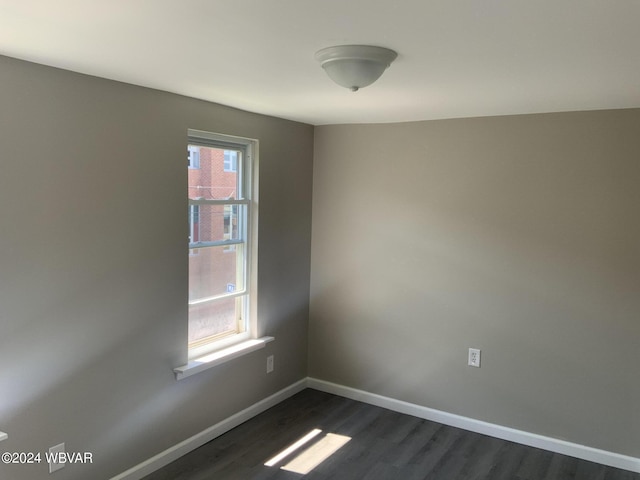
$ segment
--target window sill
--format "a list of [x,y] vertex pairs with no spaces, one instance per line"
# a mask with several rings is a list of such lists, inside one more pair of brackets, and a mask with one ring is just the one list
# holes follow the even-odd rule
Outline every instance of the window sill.
[[0,431],[0,441],[4,440],[8,438],[8,435],[5,433]]
[[274,340],[274,337],[267,337],[255,339],[247,340],[227,348],[203,356],[190,361],[188,364],[175,368],[174,371],[177,381],[206,370],[257,350],[264,348],[266,344]]

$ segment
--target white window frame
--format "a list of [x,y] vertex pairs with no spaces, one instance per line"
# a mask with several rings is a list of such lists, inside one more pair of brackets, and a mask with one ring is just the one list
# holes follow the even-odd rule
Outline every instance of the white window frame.
[[[246,218],[242,226],[238,225],[240,240],[226,240],[208,243],[232,244],[243,243],[245,247],[243,270],[245,288],[221,295],[220,298],[237,297],[244,297],[244,312],[243,325],[240,333],[228,335],[197,346],[188,348],[188,359],[191,361],[228,348],[257,338],[257,316],[256,312],[257,286],[257,186],[254,182],[254,178],[257,173],[257,149],[258,145],[256,140],[189,129],[188,134],[188,144],[220,149],[238,150],[242,152],[236,166],[242,181],[242,194],[241,199],[201,200],[188,200],[190,206],[203,204],[218,205],[226,205],[231,204],[246,205]],[[186,370],[187,366],[181,368]]]

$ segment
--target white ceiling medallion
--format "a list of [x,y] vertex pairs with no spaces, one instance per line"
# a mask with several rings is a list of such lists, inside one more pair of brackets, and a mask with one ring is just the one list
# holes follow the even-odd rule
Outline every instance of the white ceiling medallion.
[[354,92],[375,82],[395,59],[398,55],[395,51],[381,47],[361,45],[343,45],[325,48],[317,52],[315,56],[330,78],[337,84],[350,89]]

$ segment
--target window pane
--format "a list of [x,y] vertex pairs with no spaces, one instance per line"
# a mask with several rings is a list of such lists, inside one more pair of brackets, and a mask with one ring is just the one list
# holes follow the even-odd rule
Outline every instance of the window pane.
[[237,240],[241,239],[238,219],[238,215],[245,215],[246,209],[246,205],[189,205],[189,212],[190,238],[190,243],[219,241],[228,240]]
[[188,339],[190,344],[208,337],[217,336],[228,334],[239,333],[239,324],[238,319],[240,316],[241,306],[243,298],[225,298],[209,303],[189,307],[189,328]]
[[243,266],[243,244],[239,244],[233,249],[221,246],[192,249],[196,253],[189,256],[189,302],[192,302],[224,294],[244,290]]
[[[239,180],[237,168],[242,152],[238,151],[231,151],[217,148],[189,145],[189,153],[198,159],[198,168],[189,168],[188,173],[188,194],[190,199],[242,199],[243,194]],[[235,155],[228,155],[225,163],[225,152],[230,152]]]

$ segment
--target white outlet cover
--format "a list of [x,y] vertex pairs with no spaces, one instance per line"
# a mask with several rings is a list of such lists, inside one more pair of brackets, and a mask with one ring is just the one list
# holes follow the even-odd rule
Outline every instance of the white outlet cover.
[[269,373],[273,372],[274,368],[274,357],[275,356],[271,355],[267,357],[267,370],[266,368],[267,373]]
[[468,355],[468,366],[471,366],[479,368],[481,364],[481,349],[469,348]]

